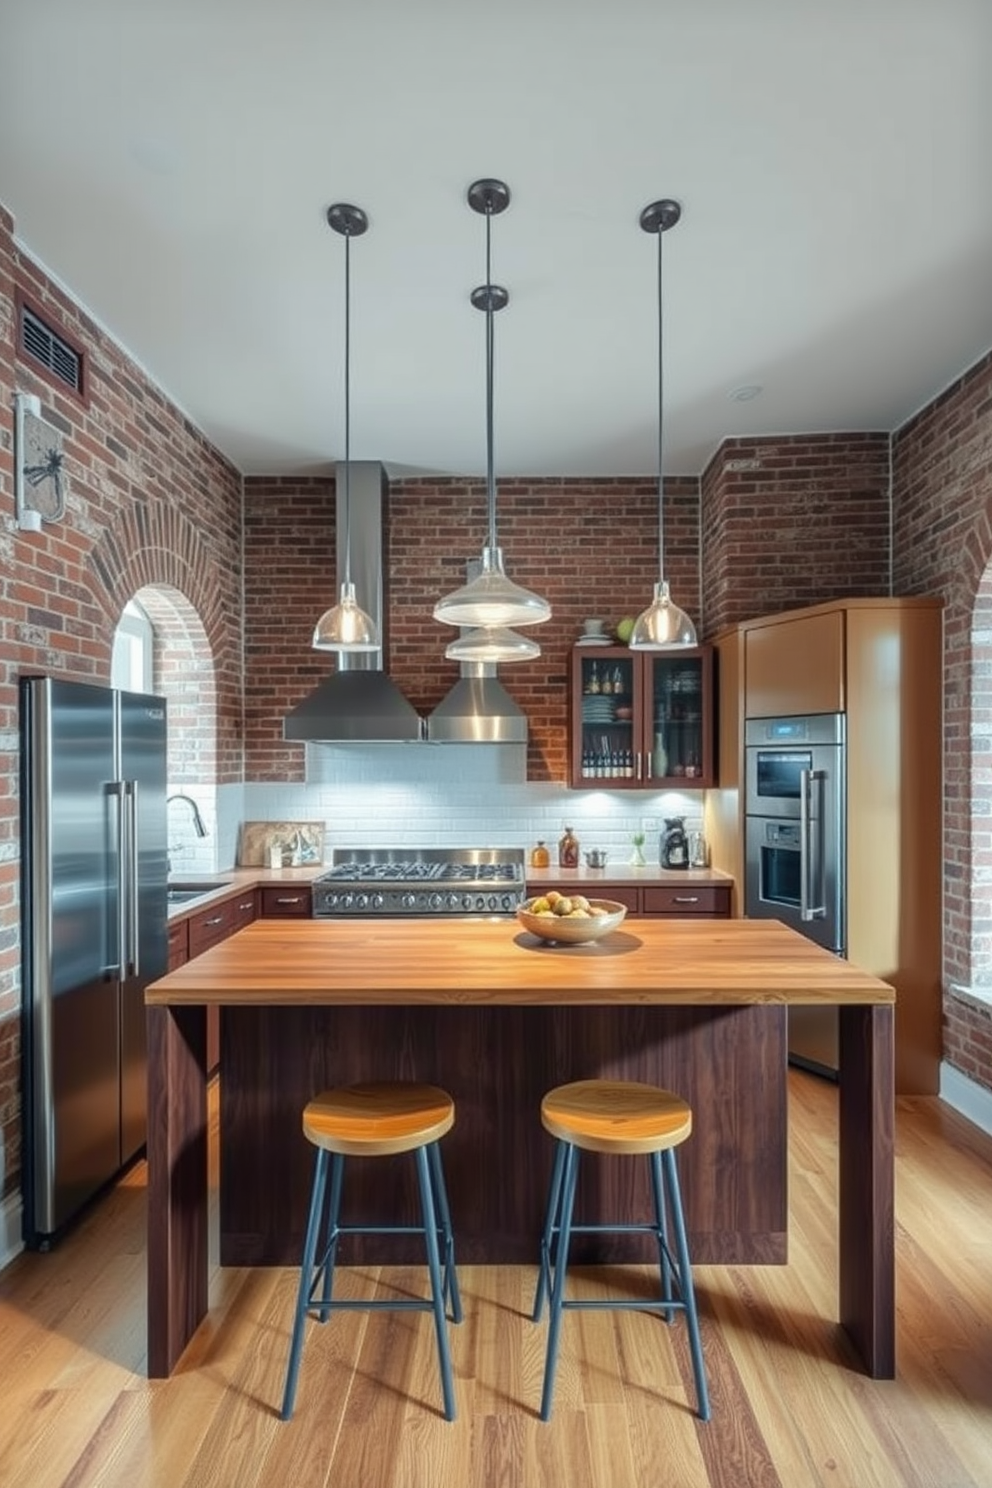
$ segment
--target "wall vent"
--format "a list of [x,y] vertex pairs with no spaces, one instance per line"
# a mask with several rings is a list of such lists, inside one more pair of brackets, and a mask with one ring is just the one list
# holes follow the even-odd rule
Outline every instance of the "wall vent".
[[56,378],[80,397],[84,397],[83,354],[24,302],[20,307],[20,341],[22,350],[34,360],[42,365]]

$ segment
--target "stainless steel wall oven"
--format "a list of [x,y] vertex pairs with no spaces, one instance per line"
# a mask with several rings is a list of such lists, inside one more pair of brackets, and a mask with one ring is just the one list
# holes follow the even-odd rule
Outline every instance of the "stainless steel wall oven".
[[[778,919],[835,954],[846,955],[846,733],[843,713],[746,720],[745,728],[745,915]],[[830,1073],[836,1069],[836,1014],[828,1009],[790,1009],[790,1054],[795,1062]]]

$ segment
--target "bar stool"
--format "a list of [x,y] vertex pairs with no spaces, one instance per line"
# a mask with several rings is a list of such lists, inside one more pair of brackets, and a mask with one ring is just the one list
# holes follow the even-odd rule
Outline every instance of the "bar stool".
[[[562,1313],[566,1309],[660,1310],[668,1323],[677,1309],[686,1314],[699,1417],[709,1421],[710,1408],[674,1149],[690,1135],[693,1115],[687,1103],[671,1092],[640,1082],[592,1079],[559,1086],[545,1095],[541,1108],[542,1124],[557,1139],[547,1209],[541,1244],[540,1267],[532,1320],[539,1322],[547,1294],[552,1298],[540,1419],[550,1419],[559,1348]],[[653,1232],[658,1243],[662,1294],[659,1300],[607,1299],[566,1300],[564,1296],[570,1236],[577,1233]],[[650,1157],[654,1223],[572,1224],[580,1149],[602,1153],[645,1154]],[[666,1200],[674,1228],[675,1255],[669,1247]]]
[[[281,1417],[290,1420],[294,1407],[306,1317],[313,1310],[322,1324],[333,1310],[418,1310],[433,1311],[438,1348],[445,1415],[450,1422],[456,1417],[446,1319],[446,1302],[450,1302],[453,1322],[462,1321],[462,1308],[454,1265],[453,1236],[438,1142],[454,1124],[454,1102],[448,1093],[433,1085],[407,1082],[362,1083],[328,1090],[308,1102],[301,1119],[305,1136],[317,1148],[309,1214]],[[342,1234],[424,1234],[431,1285],[431,1298],[388,1300],[333,1300],[332,1293],[337,1245]],[[339,1218],[345,1156],[388,1156],[409,1151],[415,1152],[423,1223],[419,1225],[341,1225]],[[324,1221],[324,1247],[319,1260],[315,1261],[322,1217]],[[439,1252],[443,1246],[443,1280]],[[331,1170],[329,1190],[327,1183],[329,1157]]]

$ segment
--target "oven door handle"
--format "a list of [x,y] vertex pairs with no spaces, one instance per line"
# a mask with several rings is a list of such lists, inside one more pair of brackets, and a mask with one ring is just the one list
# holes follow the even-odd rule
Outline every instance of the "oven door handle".
[[[822,826],[825,770],[804,769],[800,773],[800,916],[803,922],[826,918],[826,906],[823,900],[824,875],[823,854],[824,850]],[[812,807],[813,785],[818,787],[818,811],[814,814]]]

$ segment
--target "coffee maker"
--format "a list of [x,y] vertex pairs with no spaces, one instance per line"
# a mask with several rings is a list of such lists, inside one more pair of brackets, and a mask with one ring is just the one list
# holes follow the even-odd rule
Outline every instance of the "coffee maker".
[[660,848],[660,862],[662,867],[668,869],[685,869],[689,867],[689,845],[683,817],[665,818],[665,829],[662,834]]

